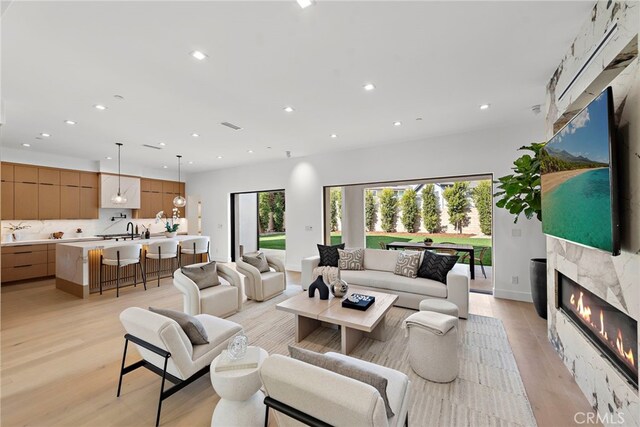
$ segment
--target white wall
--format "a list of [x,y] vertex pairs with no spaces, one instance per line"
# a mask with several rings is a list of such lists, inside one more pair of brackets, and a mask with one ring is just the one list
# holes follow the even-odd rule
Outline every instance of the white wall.
[[361,247],[365,246],[366,239],[365,232],[364,193],[365,186],[347,186],[342,188],[342,220],[341,224],[342,240],[347,247]]
[[[539,116],[526,123],[507,127],[432,138],[421,141],[368,148],[300,158],[294,158],[254,165],[213,171],[190,175],[190,192],[201,196],[203,205],[203,234],[212,236],[212,254],[218,261],[230,260],[229,194],[233,192],[254,191],[281,188],[286,190],[287,269],[300,270],[301,258],[317,254],[316,243],[322,242],[322,187],[371,182],[493,173],[496,177],[509,173],[512,161],[518,156],[516,149],[525,144],[542,140],[544,133],[543,117]],[[494,240],[495,296],[530,301],[529,272],[529,258],[545,256],[545,243],[539,221],[521,219],[516,226],[507,211],[496,209],[494,221]],[[512,277],[518,277],[518,284],[512,284]]]
[[243,246],[243,253],[253,252],[258,250],[257,244],[258,218],[257,213],[258,197],[257,193],[238,194],[238,219],[239,235],[238,244]]

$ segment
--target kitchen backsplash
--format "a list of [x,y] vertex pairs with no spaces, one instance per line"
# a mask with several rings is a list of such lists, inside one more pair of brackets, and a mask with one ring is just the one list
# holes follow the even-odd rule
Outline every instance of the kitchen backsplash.
[[[76,230],[81,227],[83,236],[91,236],[99,234],[125,233],[128,222],[138,225],[140,233],[144,231],[142,225],[147,226],[151,225],[151,232],[156,233],[164,231],[164,227],[163,223],[155,223],[155,218],[147,219],[131,219],[131,210],[100,209],[99,215],[99,219],[87,220],[5,220],[1,221],[2,231],[2,242],[7,241],[7,235],[12,233],[7,228],[10,224],[17,225],[20,223],[31,227],[15,232],[19,240],[33,240],[49,238],[52,233],[62,231],[64,234],[63,238],[70,238],[77,237]],[[178,221],[180,224],[179,232],[183,232],[187,231],[187,218],[180,218]],[[111,220],[112,217],[116,217],[123,213],[127,218]]]

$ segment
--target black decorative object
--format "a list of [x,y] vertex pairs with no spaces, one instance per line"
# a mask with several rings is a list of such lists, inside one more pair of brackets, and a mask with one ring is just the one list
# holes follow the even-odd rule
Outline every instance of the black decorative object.
[[310,285],[308,290],[310,299],[315,296],[315,290],[318,289],[320,296],[320,300],[329,300],[329,289],[327,285],[323,282],[322,276],[318,276],[318,278]]
[[456,255],[444,255],[436,254],[430,251],[424,251],[424,258],[417,272],[418,277],[436,280],[446,285],[446,280],[448,272],[454,267],[459,257]]
[[539,316],[544,319],[547,319],[547,271],[546,266],[547,260],[544,258],[533,258],[530,262],[530,278],[531,292],[534,306]]
[[374,296],[359,294],[354,293],[350,295],[342,301],[342,307],[354,309],[362,311],[366,311],[375,301],[375,297]]
[[338,267],[339,258],[339,254],[338,249],[345,249],[345,242],[337,245],[331,246],[317,244],[318,249],[320,258],[319,266],[325,266]]

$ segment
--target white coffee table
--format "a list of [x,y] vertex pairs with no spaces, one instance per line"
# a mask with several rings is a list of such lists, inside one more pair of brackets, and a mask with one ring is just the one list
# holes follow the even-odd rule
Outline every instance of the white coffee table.
[[224,371],[216,372],[215,368],[224,355],[220,355],[213,360],[210,366],[210,375],[213,388],[221,398],[215,408],[212,418],[211,426],[255,426],[264,427],[265,415],[264,394],[260,391],[261,383],[259,372],[262,362],[269,356],[266,350],[259,348],[259,359],[257,368]]

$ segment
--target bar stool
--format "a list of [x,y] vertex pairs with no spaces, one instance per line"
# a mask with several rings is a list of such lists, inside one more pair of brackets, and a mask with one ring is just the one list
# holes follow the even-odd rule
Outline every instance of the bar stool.
[[[174,240],[162,240],[148,244],[145,256],[145,275],[149,271],[147,263],[148,259],[153,259],[157,260],[157,276],[158,288],[160,285],[160,281],[161,263],[163,259],[174,259],[178,262],[178,242]],[[174,269],[171,268],[173,278]]]
[[116,282],[117,298],[119,295],[120,269],[132,264],[135,265],[134,270],[134,286],[137,286],[137,268],[140,267],[144,288],[146,291],[146,276],[141,263],[141,256],[142,248],[141,244],[124,245],[109,247],[103,249],[100,259],[99,281],[100,283],[100,293],[102,296],[103,286],[103,266],[112,266],[116,267]]
[[179,265],[182,266],[182,254],[192,255],[195,263],[197,262],[196,256],[200,254],[207,254],[207,262],[210,261],[209,247],[210,243],[208,237],[197,237],[199,238],[188,239],[181,242]]

